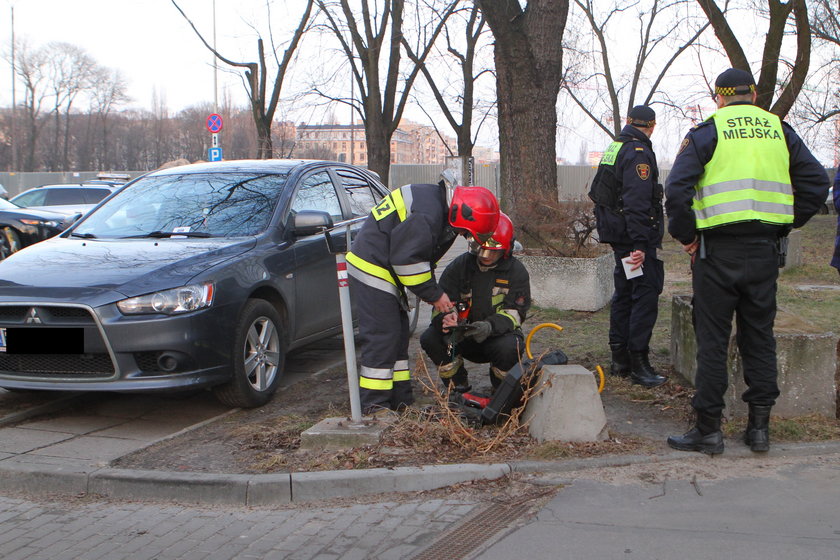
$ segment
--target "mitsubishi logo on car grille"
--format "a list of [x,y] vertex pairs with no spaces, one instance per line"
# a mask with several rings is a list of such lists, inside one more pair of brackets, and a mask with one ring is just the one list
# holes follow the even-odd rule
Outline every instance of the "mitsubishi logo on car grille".
[[42,324],[42,321],[37,312],[36,308],[32,307],[29,310],[26,316],[25,323],[28,324]]

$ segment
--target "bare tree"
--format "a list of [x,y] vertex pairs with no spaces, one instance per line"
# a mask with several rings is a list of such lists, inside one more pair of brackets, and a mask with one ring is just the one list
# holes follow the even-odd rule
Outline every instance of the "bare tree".
[[[576,14],[586,22],[577,27],[576,38],[568,52],[563,90],[596,125],[613,139],[622,129],[622,115],[626,115],[635,104],[651,104],[661,84],[678,59],[700,36],[710,26],[707,21],[696,22],[684,9],[694,0],[657,0],[628,3],[617,0],[610,5],[592,0],[573,0]],[[620,34],[623,40],[619,43],[610,43],[608,38]],[[596,45],[592,50],[584,46],[594,37]],[[636,40],[631,39],[630,26],[635,30]],[[635,48],[635,57],[628,56],[630,50]],[[651,73],[650,68],[655,65],[655,70]]]
[[[475,71],[476,56],[482,34],[486,30],[484,18],[476,4],[468,8],[455,11],[444,29],[444,36],[446,40],[446,52],[456,60],[460,75],[458,80],[449,80],[449,74],[436,78],[426,63],[420,60],[407,41],[403,38],[403,45],[412,61],[419,66],[444,116],[456,135],[457,153],[463,160],[464,166],[471,155],[476,140],[473,130],[474,111],[477,107],[475,92],[476,83],[483,74],[492,72],[491,68]],[[453,22],[463,34],[460,41],[453,37],[452,28]],[[475,133],[479,130],[494,104],[484,111]],[[462,177],[466,177],[466,169],[462,169]],[[458,107],[460,111],[460,123],[457,118]],[[453,95],[446,95],[449,89],[453,91]]]
[[[368,167],[387,181],[391,161],[390,140],[402,117],[413,84],[436,39],[459,0],[440,0],[444,7],[429,12],[433,18],[431,23],[414,30],[417,39],[412,51],[416,53],[414,65],[402,77],[401,46],[407,39],[403,23],[405,0],[381,0],[371,8],[370,0],[361,0],[361,15],[352,9],[349,0],[318,0],[318,4],[326,19],[326,26],[337,39],[349,63],[353,78],[359,89],[359,101],[336,96],[316,87],[317,94],[335,101],[352,105],[364,123],[368,157]],[[383,51],[387,58],[381,61]]]
[[557,201],[557,172],[555,134],[557,122],[556,104],[562,76],[563,39],[569,7],[568,0],[528,0],[523,7],[521,1],[499,0],[476,0],[495,38],[494,55],[496,71],[501,161],[501,200],[516,222],[520,215],[524,216],[530,199],[543,198]]
[[53,42],[44,47],[47,59],[48,85],[53,106],[52,110],[54,127],[53,134],[53,144],[47,163],[50,170],[55,171],[68,169],[70,113],[76,98],[84,91],[90,88],[96,72],[97,64],[82,48],[71,44]]
[[23,171],[35,171],[37,142],[43,123],[40,119],[43,105],[48,95],[46,90],[48,82],[48,59],[45,52],[41,49],[32,49],[22,43],[17,48],[17,63],[14,70],[23,83],[24,89],[24,98],[23,105],[25,121],[25,149]]
[[[282,59],[278,57],[279,46],[274,44],[273,34],[269,30],[270,52],[277,67],[276,74],[271,92],[267,93],[267,85],[269,69],[266,60],[265,44],[262,37],[257,38],[257,62],[237,62],[220,54],[208,43],[192,22],[174,0],[173,4],[190,25],[204,45],[218,59],[231,67],[244,69],[245,83],[249,98],[258,140],[258,149],[257,158],[268,159],[273,157],[272,135],[271,131],[275,112],[279,102],[284,79],[304,33],[308,28],[314,0],[306,0],[306,7],[297,27],[283,54]],[[266,9],[268,13],[267,22],[271,19],[269,7],[267,2]]]
[[120,71],[106,68],[100,66],[95,69],[88,92],[89,96],[89,105],[86,132],[89,139],[87,152],[81,157],[77,157],[77,163],[83,169],[107,169],[106,163],[111,129],[110,117],[118,107],[130,101],[127,91],[127,83]]
[[[756,87],[758,95],[757,105],[783,118],[791,109],[805,82],[810,66],[811,42],[811,31],[806,0],[766,0],[768,24]],[[727,0],[722,11],[715,0],[697,0],[712,26],[733,67],[752,72],[748,59],[727,18]],[[794,61],[784,62],[781,56],[781,48],[789,18],[793,18],[796,40],[796,54]],[[785,66],[785,71],[781,70],[780,66]]]

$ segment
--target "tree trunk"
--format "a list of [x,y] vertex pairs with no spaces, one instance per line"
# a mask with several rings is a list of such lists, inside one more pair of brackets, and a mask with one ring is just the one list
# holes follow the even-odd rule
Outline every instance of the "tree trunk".
[[390,186],[389,181],[389,176],[391,161],[390,139],[391,134],[383,123],[381,116],[375,117],[369,113],[365,126],[365,132],[367,145],[368,165],[368,169],[377,173],[385,186]]
[[569,7],[567,0],[530,0],[523,11],[518,3],[505,0],[481,0],[479,3],[495,38],[494,56],[496,68],[500,149],[500,197],[503,207],[512,217],[515,223],[525,216],[530,202],[548,197],[552,200],[557,199],[556,128],[557,121],[556,104],[562,73],[562,39]]
[[257,137],[258,142],[257,151],[257,159],[273,159],[273,146],[271,134],[271,123],[265,119],[261,119],[255,118]]

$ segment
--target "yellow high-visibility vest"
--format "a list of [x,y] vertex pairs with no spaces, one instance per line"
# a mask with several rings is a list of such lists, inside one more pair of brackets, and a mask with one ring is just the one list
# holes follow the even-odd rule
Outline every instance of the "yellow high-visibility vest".
[[717,145],[711,160],[707,163],[695,189],[693,204],[697,229],[703,230],[733,223],[756,220],[764,223],[781,225],[793,223],[793,195],[789,167],[790,156],[779,117],[754,105],[730,105],[720,109],[711,116],[717,131]]

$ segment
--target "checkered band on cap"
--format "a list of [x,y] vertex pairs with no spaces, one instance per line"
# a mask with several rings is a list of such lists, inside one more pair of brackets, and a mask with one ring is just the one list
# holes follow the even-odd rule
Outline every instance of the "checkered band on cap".
[[750,86],[743,85],[745,86],[731,87],[715,87],[715,93],[719,95],[726,96],[732,96],[736,95],[747,94],[755,91],[755,85],[748,85]]

